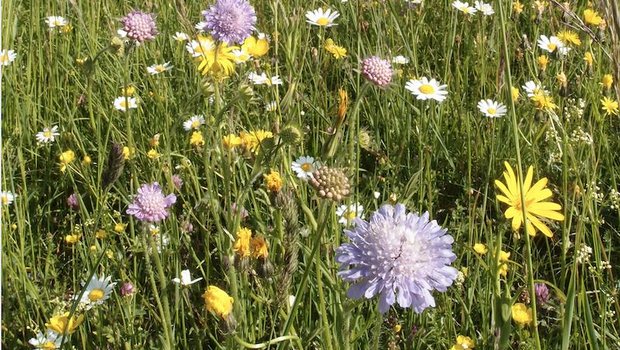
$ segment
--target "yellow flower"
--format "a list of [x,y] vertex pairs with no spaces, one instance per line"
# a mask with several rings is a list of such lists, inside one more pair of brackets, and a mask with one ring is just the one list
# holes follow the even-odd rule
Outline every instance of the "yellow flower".
[[516,15],[518,15],[522,13],[524,9],[524,5],[518,0],[517,0],[513,2],[513,10]]
[[159,157],[160,155],[156,149],[150,149],[147,153],[147,157],[151,159],[155,159]]
[[202,296],[205,301],[205,305],[208,311],[213,312],[217,315],[223,319],[227,318],[230,313],[232,312],[234,299],[228,295],[225,291],[215,286],[208,286],[208,287]]
[[240,133],[240,137],[242,146],[247,150],[256,154],[262,141],[267,138],[271,138],[274,136],[271,132],[263,130],[256,130],[258,131],[253,131],[249,133],[243,132]]
[[585,23],[590,25],[597,26],[598,26],[603,23],[603,19],[597,12],[592,9],[585,9],[583,13]]
[[280,175],[277,171],[271,170],[272,171],[268,174],[264,175],[264,178],[265,184],[268,190],[272,192],[276,193],[280,191],[282,187],[282,179]]
[[542,71],[544,71],[548,68],[547,67],[549,61],[548,56],[544,55],[542,55],[537,58],[537,63],[539,67]]
[[393,329],[394,333],[399,333],[401,331],[402,327],[402,325],[401,324],[397,324],[393,326]]
[[577,46],[581,45],[581,41],[577,33],[574,32],[569,30],[563,30],[556,35],[564,44],[569,45],[573,45]]
[[83,157],[82,164],[85,165],[90,165],[92,162],[92,160],[90,156],[86,155]]
[[515,303],[511,308],[512,314],[512,318],[518,325],[523,326],[531,324],[533,320],[532,313],[532,309],[527,307],[524,303]]
[[593,59],[593,54],[591,52],[588,51],[584,53],[584,58],[583,58],[587,65],[591,67],[593,65],[594,57]]
[[[547,178],[543,178],[538,181],[532,186],[533,174],[533,166],[529,167],[522,187],[519,182],[517,176],[508,162],[504,162],[506,170],[502,173],[507,184],[495,179],[495,184],[499,188],[503,195],[496,195],[499,201],[509,205],[508,209],[505,212],[505,217],[512,220],[512,229],[516,231],[520,228],[524,221],[526,222],[527,232],[532,236],[536,235],[536,229],[540,230],[546,237],[552,237],[554,233],[538,218],[540,217],[560,221],[564,220],[564,216],[559,211],[563,208],[558,203],[543,201],[552,196],[551,190],[546,187],[548,181]],[[525,205],[525,210],[527,217],[526,221],[523,217],[522,205]],[[523,191],[525,203],[521,203],[521,189]]]
[[269,50],[269,43],[266,38],[260,38],[258,39],[252,36],[246,38],[241,47],[241,50],[247,53],[255,58],[261,57],[267,54]]
[[65,313],[58,315],[53,316],[48,323],[45,324],[48,330],[51,330],[59,334],[70,334],[74,332],[77,328],[83,321],[85,315],[80,315],[76,316],[75,314],[69,317],[69,312],[65,312]]
[[506,277],[508,272],[508,264],[504,263],[502,263],[499,267],[499,273],[502,277]]
[[253,258],[259,258],[266,259],[268,256],[268,247],[265,239],[262,236],[252,237],[250,244],[251,248],[251,254]]
[[135,155],[135,148],[131,147],[132,148],[125,146],[123,148],[123,156],[125,160],[129,160],[131,158]]
[[122,223],[116,223],[114,227],[114,231],[117,233],[123,233],[125,230],[126,225]]
[[481,243],[478,243],[474,244],[473,248],[475,252],[481,255],[485,255],[488,251],[488,250],[487,246]]
[[248,257],[251,255],[250,240],[252,233],[251,229],[245,228],[241,228],[237,233],[237,238],[234,244],[233,249],[239,256],[244,257]]
[[545,93],[544,91],[539,91],[532,96],[531,99],[534,103],[535,107],[540,110],[552,110],[558,107],[557,106],[553,101],[553,98]]
[[199,131],[194,131],[191,136],[190,141],[190,145],[192,145],[196,147],[200,147],[204,145],[205,143],[202,133]]
[[613,83],[613,76],[610,74],[606,74],[602,77],[601,84],[605,89],[610,89]]
[[610,115],[618,115],[619,106],[618,102],[610,98],[606,97],[604,97],[601,101],[602,105],[602,109],[605,111],[605,115],[609,116]]
[[347,53],[347,50],[343,47],[336,45],[332,39],[327,39],[325,42],[324,46],[325,50],[332,54],[335,59],[340,59],[346,57]]
[[347,111],[348,105],[348,96],[347,91],[341,88],[338,90],[339,98],[339,105],[337,115],[338,115],[338,119],[341,123],[343,121]]
[[61,172],[65,172],[69,163],[73,162],[75,159],[75,154],[72,150],[68,150],[64,152],[59,156],[60,164],[60,168]]
[[520,92],[518,88],[513,86],[511,88],[511,93],[513,101],[516,102],[520,97]]
[[[95,234],[96,238],[101,239],[103,239],[107,237],[107,232],[105,230],[101,229],[99,229]],[[124,230],[124,227],[123,228]]]
[[228,135],[223,137],[223,139],[222,143],[224,147],[225,148],[229,150],[233,148],[242,144],[242,142],[241,138],[234,134],[230,134]]
[[65,236],[65,240],[67,244],[74,244],[78,242],[81,237],[81,235],[79,234],[70,234],[72,235],[67,235]]
[[154,135],[149,141],[150,144],[152,148],[159,146],[161,136],[162,135],[158,133]]
[[511,254],[510,252],[505,252],[507,251],[500,250],[499,259],[500,262],[508,262]]
[[450,350],[459,350],[474,349],[475,347],[475,342],[469,337],[461,335],[457,336],[456,344],[451,347]]
[[136,89],[134,86],[130,85],[127,86],[122,88],[121,92],[122,96],[130,97],[134,95],[136,91]]
[[556,79],[558,82],[562,87],[566,87],[567,83],[567,78],[564,72],[561,72],[556,75]]
[[198,63],[198,69],[202,75],[210,74],[219,77],[225,77],[229,76],[234,72],[235,66],[235,56],[232,51],[239,48],[235,46],[229,46],[224,42],[217,43],[210,37],[199,35],[198,38],[198,44],[196,48],[194,48],[194,53],[197,54],[196,59]]

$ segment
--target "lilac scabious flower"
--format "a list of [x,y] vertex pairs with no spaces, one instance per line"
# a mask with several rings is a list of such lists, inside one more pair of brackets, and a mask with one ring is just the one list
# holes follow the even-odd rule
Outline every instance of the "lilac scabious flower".
[[176,197],[173,193],[165,197],[158,183],[155,182],[151,184],[143,184],[134,198],[134,202],[130,204],[126,212],[126,213],[134,216],[140,221],[153,222],[158,222],[168,216],[168,208],[176,202]]
[[156,26],[154,15],[140,11],[132,11],[120,20],[124,27],[118,32],[122,36],[134,40],[138,44],[148,40],[152,40],[158,33]]
[[203,26],[202,30],[209,33],[213,38],[231,44],[235,44],[242,43],[246,38],[250,36],[255,27],[257,19],[255,10],[247,0],[217,0],[217,2],[208,9],[202,12],[206,21],[199,23]]
[[370,298],[379,294],[379,311],[384,314],[397,301],[400,306],[405,308],[412,307],[418,314],[428,307],[435,307],[435,301],[431,293],[434,289],[444,293],[457,277],[457,270],[449,265],[457,258],[452,249],[453,238],[435,220],[429,221],[428,211],[421,216],[416,213],[407,212],[405,206],[401,204],[394,206],[386,204],[373,214],[368,221],[354,218],[355,228],[344,231],[351,241],[340,246],[336,252],[336,261],[341,264],[338,274],[344,281],[353,283],[347,293],[350,298],[357,299],[362,297]]
[[363,60],[361,64],[361,71],[363,76],[368,80],[374,84],[380,87],[386,87],[391,83],[393,73],[391,65],[388,60],[382,59],[376,56],[372,56]]

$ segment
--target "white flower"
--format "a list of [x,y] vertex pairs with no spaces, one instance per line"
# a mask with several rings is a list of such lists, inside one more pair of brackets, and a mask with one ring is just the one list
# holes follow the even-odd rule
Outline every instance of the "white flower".
[[377,191],[375,191],[373,192],[373,196],[375,199],[379,199],[379,198],[381,195],[381,193]]
[[359,203],[348,205],[340,205],[336,211],[336,215],[340,216],[339,223],[345,225],[350,225],[355,218],[362,218],[363,210],[363,206]]
[[209,37],[199,36],[197,40],[193,40],[186,45],[186,50],[194,57],[199,57],[208,52],[215,50],[216,46],[215,41]]
[[201,21],[196,24],[194,28],[200,33],[206,32],[205,31],[205,29],[207,25],[207,22],[203,21]]
[[184,122],[183,125],[185,131],[189,131],[193,129],[199,129],[200,127],[201,126],[205,124],[205,117],[202,115],[194,115],[189,119]]
[[307,156],[301,156],[296,160],[292,163],[291,167],[292,171],[296,172],[297,177],[303,180],[307,180],[312,177],[312,173],[318,168],[319,164],[313,157]]
[[191,279],[191,275],[189,270],[182,270],[181,273],[181,278],[176,278],[172,279],[172,282],[179,284],[183,286],[188,286],[197,282],[203,279],[202,277],[194,280]]
[[47,330],[45,334],[38,332],[35,338],[31,338],[28,343],[33,346],[35,350],[44,350],[59,349],[62,344],[63,337],[59,334],[51,330]]
[[46,24],[50,27],[49,28],[63,27],[67,25],[68,21],[64,18],[60,16],[47,16],[45,20]]
[[457,0],[452,3],[452,6],[459,10],[460,11],[466,14],[473,14],[477,12],[477,9],[468,5],[470,4],[466,2],[462,2]]
[[174,40],[175,40],[179,42],[189,41],[190,39],[189,35],[185,33],[181,32],[176,32],[175,35],[172,36]]
[[532,97],[540,93],[542,93],[546,95],[549,94],[549,91],[545,90],[543,86],[534,82],[535,81],[528,81],[522,87],[525,91],[528,97]]
[[339,17],[339,12],[328,9],[324,12],[322,8],[316,9],[318,10],[310,11],[306,12],[307,23],[314,25],[326,27],[330,27],[335,25],[334,20]]
[[42,130],[35,135],[36,138],[39,143],[50,143],[55,141],[55,137],[59,135],[58,130],[58,126],[52,126],[51,128],[47,127]]
[[173,66],[171,66],[169,62],[166,62],[162,64],[155,64],[148,67],[147,68],[147,72],[152,75],[155,75],[169,70],[173,68]]
[[[80,300],[80,304],[84,305],[87,311],[88,310],[97,305],[101,305],[106,300],[110,297],[110,296],[116,283],[117,282],[111,283],[111,276],[98,278],[100,277],[94,274],[87,286],[85,291],[82,295]],[[82,286],[85,284],[83,281]]]
[[4,66],[8,66],[9,65],[14,61],[17,55],[16,54],[14,50],[10,50],[4,49],[0,52],[0,65]]
[[[148,228],[149,232],[150,233],[153,240],[155,240],[157,252],[161,253],[162,249],[167,247],[168,246],[170,241],[170,237],[169,236],[165,234],[160,232],[160,228],[156,225],[150,224]],[[151,248],[149,244],[149,253],[151,252]]]
[[404,56],[400,55],[399,55],[392,58],[392,63],[396,64],[400,64],[402,65],[407,64],[410,62],[408,58]]
[[476,10],[481,12],[483,15],[488,16],[492,15],[495,13],[493,8],[491,4],[485,3],[481,1],[475,1],[474,6]]
[[443,102],[447,97],[448,92],[446,91],[447,85],[440,85],[439,82],[434,79],[429,80],[425,77],[420,78],[422,79],[416,80],[411,80],[407,82],[405,88],[415,95],[418,100],[422,100],[433,99],[439,102]]
[[249,60],[251,56],[249,53],[244,50],[240,49],[236,49],[231,52],[235,57],[235,63],[240,64],[245,62]]
[[114,101],[114,106],[117,110],[125,112],[129,109],[133,109],[137,108],[137,103],[135,98],[127,97],[117,97]]
[[506,114],[507,110],[506,106],[501,103],[494,101],[490,99],[485,99],[487,100],[482,100],[478,102],[478,107],[481,112],[486,116],[492,118],[504,116]]
[[552,36],[548,37],[544,35],[541,35],[538,40],[537,42],[539,47],[542,49],[551,53],[555,51],[557,49],[563,48],[565,46],[563,42],[557,37],[556,36]]
[[276,85],[282,85],[282,80],[276,75],[269,78],[264,72],[260,74],[260,75],[254,72],[251,72],[248,76],[249,79],[256,85],[261,85],[265,84],[269,86]]
[[296,299],[294,295],[289,295],[288,298],[288,303],[290,308],[292,308],[294,305]]
[[14,200],[16,196],[15,194],[9,191],[1,191],[0,194],[0,204],[4,206],[5,205],[11,205]]
[[561,46],[563,47],[558,47],[557,51],[559,56],[567,56],[571,48],[567,46]]
[[277,110],[277,105],[276,101],[272,101],[270,102],[265,104],[265,110],[268,112],[273,112]]

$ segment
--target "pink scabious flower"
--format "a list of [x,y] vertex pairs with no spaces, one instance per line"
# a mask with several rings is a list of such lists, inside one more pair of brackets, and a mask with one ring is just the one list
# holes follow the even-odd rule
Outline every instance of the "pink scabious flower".
[[336,251],[336,260],[340,265],[339,276],[346,282],[352,282],[347,294],[352,299],[369,298],[379,294],[379,311],[384,314],[396,301],[403,308],[411,308],[419,314],[426,308],[435,306],[435,300],[432,294],[433,289],[444,293],[457,277],[457,270],[449,265],[457,258],[452,249],[453,238],[435,220],[429,221],[428,211],[421,216],[416,213],[407,212],[405,206],[401,204],[394,206],[386,204],[372,214],[368,222],[358,218],[354,219],[355,227],[344,231],[352,243],[342,244]]
[[250,36],[255,27],[257,19],[254,7],[246,0],[217,0],[217,2],[208,9],[202,12],[206,21],[199,23],[201,29],[210,34],[214,39],[231,44],[238,44],[243,42],[246,38]]
[[393,71],[390,63],[388,60],[382,59],[376,56],[372,56],[367,58],[362,61],[361,66],[362,75],[368,80],[374,84],[380,87],[387,87],[391,83]]
[[123,28],[119,30],[119,34],[132,40],[139,44],[145,42],[145,41],[154,39],[158,33],[155,21],[154,15],[140,11],[134,10],[121,19],[121,23],[123,24]]
[[151,184],[143,184],[134,198],[134,202],[130,204],[126,212],[128,214],[132,215],[140,221],[147,222],[158,222],[164,219],[168,216],[168,208],[176,202],[176,197],[173,193],[165,197],[158,183],[155,182]]

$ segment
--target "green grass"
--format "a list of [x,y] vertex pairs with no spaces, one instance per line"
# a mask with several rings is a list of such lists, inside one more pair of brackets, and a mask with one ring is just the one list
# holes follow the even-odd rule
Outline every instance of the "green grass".
[[[192,35],[207,3],[153,1],[149,3],[2,1],[2,47],[15,50],[18,59],[2,69],[2,190],[18,194],[15,202],[2,208],[2,346],[28,349],[28,342],[58,312],[77,311],[72,301],[93,274],[109,276],[118,283],[109,301],[86,312],[84,322],[64,345],[78,349],[277,348],[357,349],[361,348],[450,349],[459,334],[473,338],[478,349],[616,349],[620,343],[617,269],[620,217],[618,186],[620,179],[620,118],[603,115],[601,97],[619,98],[599,84],[604,74],[613,74],[612,44],[608,30],[591,29],[604,40],[593,40],[580,24],[551,3],[539,19],[530,5],[518,16],[507,2],[493,1],[494,16],[464,16],[447,1],[427,0],[422,8],[408,9],[404,1],[253,1],[258,17],[257,29],[271,37],[269,54],[253,62],[237,65],[233,76],[219,83],[202,77],[182,44],[171,37],[178,30]],[[347,239],[335,213],[336,204],[319,198],[313,188],[292,173],[290,163],[304,154],[345,170],[354,192],[343,203],[362,203],[366,219],[384,203],[403,203],[411,211],[427,212],[454,237],[455,269],[468,268],[464,281],[434,294],[437,305],[420,314],[396,306],[383,316],[377,310],[377,299],[352,300],[346,297],[347,284],[338,278],[334,250]],[[513,232],[496,197],[504,160],[523,169],[533,165],[536,179],[546,177],[566,220],[549,224],[555,236],[526,238],[524,231]],[[171,241],[159,252],[145,227],[124,212],[141,184],[156,181],[179,199],[159,228]],[[159,36],[120,55],[105,50],[92,65],[75,62],[107,49],[121,24],[117,21],[133,8],[156,13]],[[277,133],[291,126],[303,133],[298,143],[265,144],[256,156],[222,148],[223,136],[262,129]],[[241,226],[267,238],[271,270],[265,275],[259,262],[234,263],[233,242]],[[552,56],[545,72],[537,64],[539,35],[551,35],[573,26],[583,42],[563,59]],[[374,54],[387,59],[404,54],[411,63],[397,66],[389,89],[373,87],[359,74],[359,61]],[[510,305],[523,301],[535,282],[549,285],[551,302],[536,307],[538,327],[520,327],[511,319]],[[235,330],[207,310],[201,295],[210,284],[220,287],[234,297]],[[510,84],[517,87],[537,79],[548,89],[559,107],[552,112],[538,111],[523,91],[512,107]],[[450,91],[446,102],[418,101],[404,87],[407,80],[424,76],[437,79]],[[107,192],[101,184],[112,142],[136,149],[119,178]],[[330,158],[323,153],[337,116],[339,87],[349,92],[349,108]],[[328,6],[340,12],[336,27],[320,28],[305,23],[305,11]],[[182,122],[195,114],[206,116],[203,148],[189,145],[190,133],[183,130]],[[122,114],[111,105],[126,85],[135,86],[140,108]],[[487,119],[476,108],[479,99],[503,101],[510,111],[503,118]],[[256,70],[283,78],[282,86],[253,86],[246,75]],[[43,19],[51,15],[65,16],[74,28],[69,32],[50,31]],[[262,177],[273,169],[283,176],[283,188],[277,195],[267,190]],[[56,124],[61,134],[53,144],[38,145],[34,134]],[[203,280],[184,289],[170,281],[186,268]],[[498,279],[496,253],[500,249],[511,253],[507,278]],[[327,37],[348,50],[347,57],[338,61],[322,48]],[[63,174],[59,169],[59,154],[72,149],[77,157]],[[155,76],[146,74],[146,66],[169,61],[174,69]],[[74,192],[80,194],[79,210],[70,210],[65,199]],[[155,134],[159,134],[158,159],[147,158]],[[589,260],[578,262],[579,249],[585,245],[593,249]],[[131,281],[137,292],[124,298],[119,287]],[[486,243],[490,252],[481,257],[472,250],[475,243]],[[82,235],[76,244],[68,244],[64,237],[75,231]],[[234,202],[248,211],[247,219],[230,209]],[[580,17],[587,3],[579,0],[571,9]],[[563,89],[555,77],[563,71],[569,80]],[[177,174],[185,183],[176,191],[171,177]],[[592,51],[595,63],[589,68],[582,57]],[[277,111],[265,112],[265,103],[276,100]],[[298,296],[293,307],[288,306],[288,295]],[[119,223],[127,225],[121,234],[113,229]],[[95,238],[97,230],[105,230],[107,238]],[[592,143],[575,136],[589,134]],[[191,222],[194,232],[183,230]],[[531,46],[522,45],[525,34]],[[81,162],[86,154],[93,163]]]

